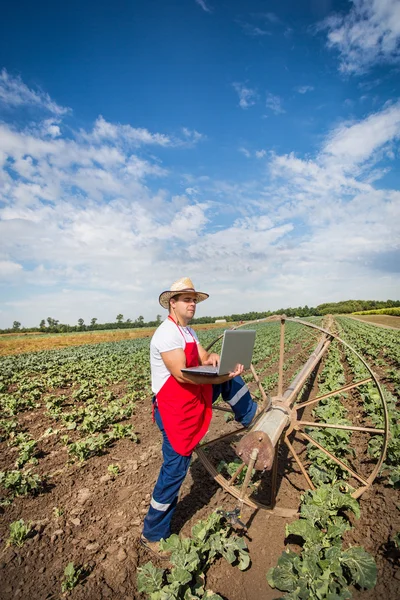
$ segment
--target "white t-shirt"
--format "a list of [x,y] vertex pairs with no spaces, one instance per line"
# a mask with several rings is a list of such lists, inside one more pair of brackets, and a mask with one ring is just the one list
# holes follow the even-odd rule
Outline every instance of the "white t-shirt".
[[151,368],[152,390],[156,395],[171,375],[166,367],[160,353],[180,348],[185,349],[185,342],[190,343],[194,341],[199,345],[199,341],[195,332],[191,327],[183,327],[179,326],[168,317],[156,330],[150,342],[150,360]]

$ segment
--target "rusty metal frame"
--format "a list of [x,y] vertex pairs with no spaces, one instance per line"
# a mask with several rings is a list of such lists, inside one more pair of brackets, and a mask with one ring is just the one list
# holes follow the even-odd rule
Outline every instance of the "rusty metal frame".
[[[249,481],[246,475],[247,485],[240,490],[234,487],[234,483],[246,464],[242,463],[229,481],[216,470],[206,455],[203,449],[221,441],[248,433],[247,428],[241,428],[209,441],[205,441],[195,449],[202,463],[208,471],[223,488],[240,501],[253,508],[261,508],[281,516],[291,516],[295,511],[276,507],[277,484],[278,452],[281,443],[285,443],[303,475],[309,488],[315,489],[306,469],[289,438],[290,433],[297,434],[315,446],[359,481],[362,485],[351,494],[357,499],[370,487],[379,472],[384,460],[387,448],[389,431],[389,422],[386,402],[378,380],[375,374],[360,354],[351,346],[337,335],[326,329],[300,319],[288,318],[284,315],[276,315],[263,319],[246,322],[232,329],[236,329],[256,323],[280,321],[279,363],[278,380],[278,396],[269,400],[253,365],[251,365],[251,372],[262,397],[261,405],[267,414],[270,409],[280,407],[291,415],[290,424],[279,432],[279,438],[275,446],[275,457],[272,467],[271,497],[269,506],[259,502],[246,493]],[[383,409],[384,421],[384,429],[303,421],[299,419],[298,411],[329,397],[343,393],[373,381],[379,393]],[[333,391],[308,401],[294,405],[298,395],[312,372],[327,351],[332,340],[338,341],[356,355],[368,371],[371,376],[357,382],[352,382]],[[301,429],[305,427],[341,429],[383,435],[383,444],[380,456],[371,474],[367,477],[360,475],[322,446]],[[322,334],[319,342],[300,372],[291,383],[287,390],[283,392],[283,377],[285,326],[286,321],[293,322],[315,330]],[[207,348],[207,352],[224,335],[220,334]]]

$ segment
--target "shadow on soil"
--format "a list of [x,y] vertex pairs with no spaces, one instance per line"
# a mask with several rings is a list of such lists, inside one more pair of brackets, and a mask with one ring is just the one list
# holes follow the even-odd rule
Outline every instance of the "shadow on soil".
[[209,504],[211,499],[221,488],[212,478],[203,466],[198,458],[195,458],[190,467],[191,475],[193,480],[193,484],[189,493],[183,499],[179,501],[172,520],[171,527],[172,531],[178,533],[185,523],[193,517],[200,509]]

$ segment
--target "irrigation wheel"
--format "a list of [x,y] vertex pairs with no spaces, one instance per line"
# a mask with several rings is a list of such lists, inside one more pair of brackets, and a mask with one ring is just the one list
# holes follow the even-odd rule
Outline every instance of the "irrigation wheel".
[[[339,476],[349,487],[354,498],[358,498],[371,486],[383,463],[388,441],[388,415],[384,394],[372,369],[354,349],[334,332],[332,319],[322,328],[310,322],[279,315],[265,319],[245,323],[239,327],[276,328],[273,333],[277,342],[275,366],[264,359],[252,364],[246,379],[250,387],[257,389],[262,411],[250,429],[240,427],[235,423],[229,425],[230,431],[212,439],[206,438],[196,449],[200,461],[216,481],[242,504],[270,511],[279,516],[289,517],[295,511],[279,506],[279,492],[282,483],[278,476],[278,462],[286,457],[285,477],[295,470],[302,475],[303,488],[315,489],[311,474],[312,469],[328,460],[339,472]],[[323,393],[318,392],[318,385],[325,376],[324,371],[339,358],[344,362],[340,382]],[[339,398],[345,412],[345,418],[322,420],[314,409],[326,405],[328,412],[333,398]],[[382,428],[375,427],[365,408],[365,397],[373,394],[384,423]],[[330,450],[324,446],[332,444],[332,436],[343,437],[343,432],[349,432],[348,448],[344,448],[342,438],[340,451]],[[263,385],[264,380],[270,384],[276,377],[276,396],[269,397]],[[368,450],[368,441],[376,435],[375,452],[372,459]],[[299,370],[299,356],[310,354]],[[293,327],[296,331],[291,351],[286,337],[293,338]],[[349,363],[358,363],[357,376],[349,367]],[[320,431],[326,431],[329,439],[321,442]],[[231,409],[217,405],[214,409],[231,412]],[[222,335],[209,344],[208,350],[221,339]],[[302,345],[296,344],[296,339],[303,340]],[[302,332],[307,331],[308,339]]]

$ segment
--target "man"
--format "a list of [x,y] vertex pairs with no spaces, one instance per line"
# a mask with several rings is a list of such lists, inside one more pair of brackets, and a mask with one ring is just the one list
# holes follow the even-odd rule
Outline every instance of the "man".
[[251,398],[249,391],[240,376],[243,371],[243,365],[237,365],[234,371],[224,376],[212,377],[212,385],[208,376],[181,372],[183,368],[203,364],[216,366],[219,362],[219,354],[209,353],[200,345],[196,334],[189,324],[195,313],[197,304],[207,299],[210,295],[196,291],[192,282],[189,278],[184,277],[173,283],[170,290],[162,292],[159,298],[160,305],[170,311],[167,319],[158,327],[151,340],[150,351],[153,399],[153,418],[163,434],[163,463],[153,493],[149,509],[144,521],[143,533],[140,540],[143,545],[161,558],[167,558],[167,554],[159,551],[159,540],[169,538],[171,519],[177,503],[179,491],[188,469],[193,449],[207,433],[212,413],[212,403],[220,395],[231,405],[236,421],[245,426],[250,425],[256,415],[257,405]]

